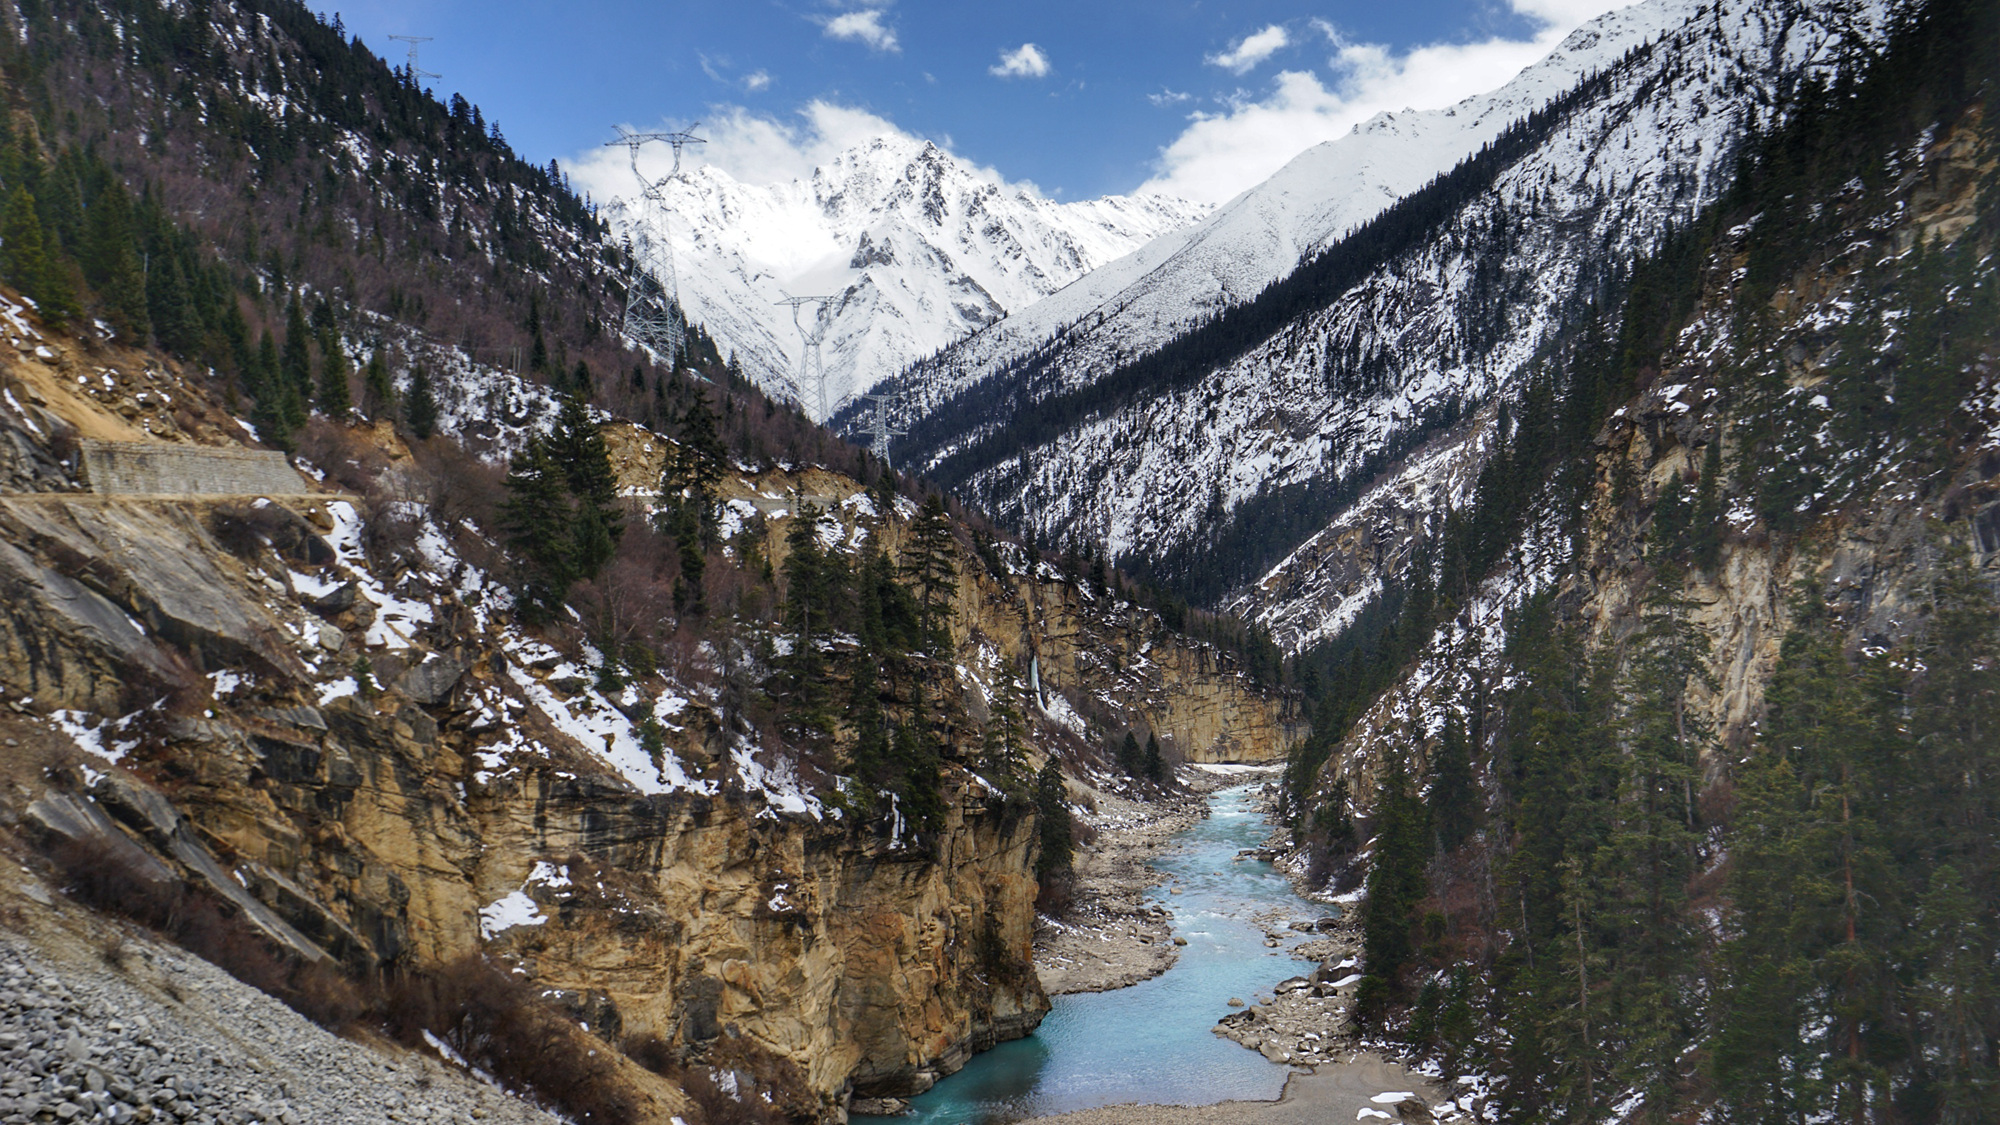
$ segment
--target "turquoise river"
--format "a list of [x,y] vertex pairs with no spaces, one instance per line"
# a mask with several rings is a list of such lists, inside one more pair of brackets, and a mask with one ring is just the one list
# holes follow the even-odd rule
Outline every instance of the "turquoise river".
[[1269,830],[1254,802],[1259,782],[1216,791],[1210,798],[1211,816],[1183,832],[1152,862],[1168,879],[1148,897],[1174,911],[1174,933],[1188,942],[1174,966],[1158,977],[1125,989],[1055,997],[1052,1010],[1035,1034],[982,1053],[913,1102],[913,1113],[897,1118],[856,1118],[919,1125],[995,1125],[1030,1117],[1118,1103],[1204,1104],[1233,1099],[1277,1099],[1289,1069],[1211,1032],[1233,997],[1249,1002],[1305,968],[1289,951],[1304,935],[1293,934],[1279,950],[1265,947],[1267,931],[1287,934],[1287,923],[1326,915],[1328,907],[1299,898],[1272,865],[1237,853],[1261,845]]

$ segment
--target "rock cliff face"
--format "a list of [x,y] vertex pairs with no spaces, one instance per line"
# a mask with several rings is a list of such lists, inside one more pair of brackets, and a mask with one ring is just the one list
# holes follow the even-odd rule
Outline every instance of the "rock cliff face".
[[[956,698],[946,700],[945,816],[920,848],[901,832],[854,825],[827,796],[836,780],[760,736],[731,710],[729,673],[712,647],[668,655],[659,671],[608,684],[601,659],[575,628],[529,636],[512,618],[508,590],[487,573],[505,564],[476,534],[447,535],[449,498],[424,494],[406,449],[359,428],[351,432],[402,481],[371,501],[330,492],[271,500],[86,493],[73,435],[216,443],[228,416],[156,363],[145,376],[181,405],[136,434],[75,385],[27,359],[0,362],[0,414],[18,491],[0,498],[0,676],[14,709],[56,749],[54,771],[7,794],[5,817],[42,841],[94,840],[146,871],[207,887],[294,955],[364,967],[442,964],[475,952],[525,974],[592,1032],[617,1045],[657,1039],[680,1065],[734,1074],[794,1116],[838,1118],[850,1097],[917,1093],[993,1042],[1031,1032],[1049,1005],[1032,967],[1036,817],[967,769],[1005,668],[1039,692],[1028,727],[1037,754],[1095,755],[1114,732],[1152,730],[1191,760],[1276,760],[1297,735],[1287,701],[1258,690],[1221,651],[1169,633],[1157,614],[1082,588],[1002,544],[999,570],[961,546],[956,561]],[[742,471],[722,482],[730,557],[783,563],[784,533],[807,502],[832,513],[821,538],[848,551],[874,536],[899,551],[915,509],[823,469]],[[621,423],[607,434],[628,495],[652,489],[667,442]],[[140,358],[80,339],[67,347],[117,377]],[[666,1084],[630,1065],[631,1081],[676,1105]]]

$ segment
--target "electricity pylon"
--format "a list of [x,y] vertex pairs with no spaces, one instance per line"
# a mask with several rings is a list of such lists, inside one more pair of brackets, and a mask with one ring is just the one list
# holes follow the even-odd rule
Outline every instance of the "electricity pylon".
[[413,86],[421,86],[420,78],[441,78],[440,74],[423,70],[419,65],[419,44],[432,41],[434,37],[403,35],[389,35],[390,39],[409,43],[408,58],[408,72]]
[[[830,416],[827,396],[826,373],[821,352],[821,346],[829,325],[827,311],[837,298],[829,296],[796,296],[779,300],[776,304],[790,306],[805,348],[802,354],[800,375],[795,387],[795,396],[801,400],[806,386],[815,387],[818,413],[813,420],[824,423]],[[817,305],[810,328],[800,319],[800,310],[807,305]]]
[[871,437],[870,449],[885,467],[893,467],[889,443],[890,438],[905,435],[908,431],[891,427],[888,414],[890,405],[898,396],[884,392],[857,396],[875,404],[868,426],[862,431]]
[[[677,279],[667,224],[668,216],[664,187],[680,176],[683,150],[687,145],[706,142],[692,133],[699,123],[683,132],[637,132],[618,126],[620,139],[606,144],[627,146],[631,169],[641,185],[641,203],[636,207],[632,227],[635,235],[626,286],[625,306],[621,316],[621,334],[672,363],[676,362],[685,333],[678,298]],[[640,148],[653,141],[668,143],[675,152],[672,170],[656,182],[639,169],[637,158]]]

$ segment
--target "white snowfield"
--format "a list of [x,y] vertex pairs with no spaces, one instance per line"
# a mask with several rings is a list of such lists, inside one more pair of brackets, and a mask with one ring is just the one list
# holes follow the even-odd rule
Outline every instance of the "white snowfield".
[[[974,379],[1022,379],[1004,367],[1024,346],[1095,300],[1088,317],[1050,346],[1051,367],[1008,395],[1039,394],[1092,381],[1181,327],[1203,300],[1245,297],[1293,263],[1273,257],[1349,229],[1585,76],[1613,68],[1609,81],[1442,224],[1323,306],[1305,308],[1234,361],[1184,382],[1104,405],[1035,447],[1007,450],[974,473],[964,490],[998,516],[1052,538],[1078,532],[1120,555],[1201,541],[1248,502],[1286,485],[1328,487],[1415,434],[1423,418],[1453,403],[1467,412],[1517,387],[1533,356],[1571,313],[1612,282],[1616,270],[1727,187],[1736,143],[1800,75],[1828,69],[1884,34],[1888,4],[1800,6],[1787,0],[1650,0],[1581,28],[1553,55],[1495,93],[1444,111],[1379,118],[1343,140],[1319,146],[1191,231],[1165,239],[953,350],[953,360],[925,369],[928,404]],[[1298,644],[1326,634],[1357,607],[1352,597],[1317,588],[1313,574],[1276,573],[1245,608]],[[1384,481],[1372,494],[1459,500],[1477,463],[1428,457],[1417,447],[1392,472],[1448,472],[1454,481]],[[979,438],[992,417],[953,419],[936,449],[905,452],[923,467]],[[1092,296],[1133,273],[1140,279],[1108,298]],[[1648,43],[1655,49],[1622,67],[1619,60]]]
[[[748,373],[768,387],[781,375],[796,375],[803,346],[790,309],[775,303],[791,296],[835,296],[823,352],[831,401],[861,392],[915,360],[1015,310],[1022,309],[1097,267],[1209,213],[1205,204],[1154,196],[1119,196],[1062,204],[994,179],[932,144],[904,136],[885,136],[847,150],[804,180],[765,185],[745,184],[712,165],[692,170],[663,190],[681,300],[690,318],[739,355]],[[616,232],[629,222],[629,197],[603,210]]]
[[1196,322],[1249,298],[1292,271],[1302,257],[1333,242],[1450,169],[1518,121],[1641,44],[1658,38],[1687,19],[1688,0],[1652,0],[1599,18],[1570,35],[1557,49],[1502,87],[1444,109],[1383,113],[1357,126],[1349,135],[1308,148],[1267,180],[1225,203],[1206,219],[1157,239],[952,347],[945,368],[948,376],[913,387],[912,411],[923,413],[949,395],[1060,336],[1065,380],[1072,385],[1103,375],[1120,360],[1153,350]]

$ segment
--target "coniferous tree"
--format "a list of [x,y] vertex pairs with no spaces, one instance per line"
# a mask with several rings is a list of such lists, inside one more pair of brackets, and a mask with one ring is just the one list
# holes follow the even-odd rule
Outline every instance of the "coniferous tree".
[[1690,536],[1691,555],[1695,566],[1702,571],[1712,571],[1719,562],[1724,524],[1720,490],[1722,481],[1721,438],[1720,433],[1709,443],[1705,455],[1690,520]]
[[875,810],[877,788],[887,775],[891,754],[889,723],[881,705],[880,684],[875,663],[865,660],[857,662],[850,686],[849,713],[854,733],[854,742],[848,753],[847,771],[859,784],[847,793],[848,800],[865,816],[872,816]]
[[664,462],[659,498],[663,527],[678,539],[697,538],[704,545],[711,544],[718,524],[716,488],[726,470],[726,455],[706,393],[696,387],[677,421],[677,442]]
[[928,726],[928,713],[920,686],[912,702],[910,718],[899,726],[892,742],[892,765],[896,789],[902,810],[910,825],[922,838],[931,836],[943,820],[944,808],[940,784],[941,760]]
[[352,407],[350,385],[351,365],[344,349],[333,332],[329,330],[321,332],[320,343],[322,358],[316,402],[320,410],[334,420],[345,421]]
[[395,387],[386,361],[379,347],[372,352],[364,370],[363,387],[365,409],[371,419],[378,419],[394,410],[396,402]]
[[25,186],[18,186],[10,195],[4,211],[0,216],[0,277],[39,304],[46,289],[49,271],[41,222],[32,196]]
[[531,437],[521,452],[512,459],[505,483],[509,498],[501,505],[501,519],[507,542],[523,569],[520,605],[524,618],[534,624],[552,619],[557,614],[580,574],[574,555],[578,537],[567,477],[540,437]]
[[1143,758],[1142,770],[1144,777],[1155,785],[1162,784],[1166,779],[1166,769],[1156,734],[1149,734]]
[[1119,744],[1115,756],[1120,771],[1127,776],[1136,778],[1141,775],[1144,766],[1142,752],[1133,732],[1128,730]]
[[583,513],[575,527],[589,542],[579,539],[574,556],[580,577],[593,579],[609,560],[616,542],[623,535],[623,513],[618,501],[617,483],[601,428],[580,396],[566,396],[546,442],[549,457],[563,470],[568,489]]
[[1477,788],[1463,726],[1454,712],[1447,716],[1439,744],[1429,764],[1430,784],[1427,796],[1431,822],[1437,835],[1439,849],[1444,852],[1452,852],[1475,830],[1479,811]]
[[1368,878],[1368,897],[1362,920],[1364,981],[1355,998],[1356,1019],[1364,1021],[1377,1018],[1397,988],[1401,973],[1414,957],[1414,911],[1427,892],[1425,870],[1432,849],[1426,809],[1415,793],[1402,757],[1392,756],[1377,791],[1377,830],[1375,852]]
[[943,653],[949,646],[948,603],[958,574],[953,557],[955,542],[950,520],[940,494],[932,493],[912,523],[906,545],[904,565],[919,599],[926,631],[930,638],[929,648],[935,654]]
[[122,186],[114,181],[100,189],[87,217],[83,263],[87,280],[103,298],[107,321],[119,336],[143,341],[152,329],[147,305],[145,273],[137,248],[130,199]]
[[407,390],[404,396],[404,419],[410,433],[418,440],[428,440],[435,431],[439,415],[439,410],[430,378],[425,367],[421,363],[412,369]]
[[1038,772],[1035,785],[1035,797],[1039,829],[1039,847],[1035,864],[1037,879],[1045,885],[1054,877],[1067,875],[1072,868],[1074,844],[1064,776],[1056,758],[1050,755]]
[[254,398],[251,420],[263,442],[282,449],[290,450],[292,425],[285,403],[284,385],[278,373],[278,352],[270,333],[261,333],[253,362],[244,374],[244,390]]
[[301,401],[313,401],[314,387],[310,343],[310,331],[300,299],[294,294],[288,304],[286,314],[286,333],[281,360],[281,373]]
[[828,556],[819,543],[818,529],[823,513],[810,503],[803,504],[786,532],[787,555],[782,569],[786,583],[782,619],[791,637],[791,651],[783,660],[779,689],[794,736],[808,746],[819,746],[832,736],[834,718],[829,708],[824,673],[826,661],[822,643],[831,633],[837,560]]
[[1024,689],[1011,663],[1003,663],[997,677],[982,749],[983,767],[990,776],[1007,786],[1016,782],[1025,764],[1026,740]]

